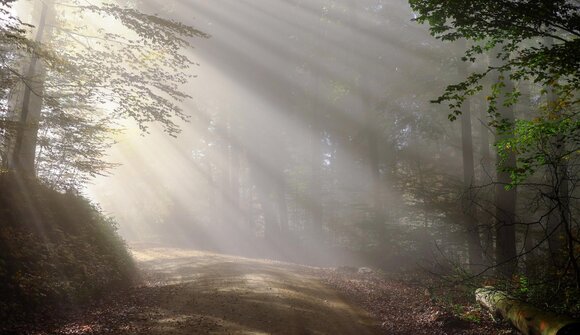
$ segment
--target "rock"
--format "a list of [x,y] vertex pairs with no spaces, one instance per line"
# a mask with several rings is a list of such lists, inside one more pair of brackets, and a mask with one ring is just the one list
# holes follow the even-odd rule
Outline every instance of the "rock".
[[360,267],[357,272],[360,274],[369,274],[373,272],[373,270],[371,268],[367,267]]
[[357,272],[358,270],[357,268],[349,266],[341,266],[336,268],[336,272],[343,273],[353,274]]

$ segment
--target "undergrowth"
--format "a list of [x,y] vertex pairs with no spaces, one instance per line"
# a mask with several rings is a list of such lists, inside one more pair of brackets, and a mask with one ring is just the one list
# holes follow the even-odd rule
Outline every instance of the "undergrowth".
[[123,241],[117,234],[115,222],[101,213],[98,208],[80,195],[71,193],[60,193],[44,186],[35,181],[23,181],[9,175],[0,175],[0,294],[0,320],[8,320],[33,313],[41,308],[75,306],[85,303],[109,290],[122,288],[132,282],[135,272],[134,264]]

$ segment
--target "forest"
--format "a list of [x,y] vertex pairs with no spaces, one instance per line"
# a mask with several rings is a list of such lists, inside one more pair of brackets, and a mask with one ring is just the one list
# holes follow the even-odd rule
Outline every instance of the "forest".
[[552,335],[580,334],[580,12],[578,0],[168,0],[0,0],[0,334],[400,334],[499,334]]

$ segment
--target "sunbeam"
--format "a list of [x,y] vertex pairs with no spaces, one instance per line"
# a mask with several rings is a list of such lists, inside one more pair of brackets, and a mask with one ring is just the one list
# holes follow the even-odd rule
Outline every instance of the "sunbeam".
[[[501,1],[413,0],[0,0],[0,281],[0,334],[357,334],[512,334],[512,327],[525,334],[559,335],[580,333],[580,227],[578,94],[579,90],[579,2],[567,0]],[[497,324],[491,314],[509,322]]]

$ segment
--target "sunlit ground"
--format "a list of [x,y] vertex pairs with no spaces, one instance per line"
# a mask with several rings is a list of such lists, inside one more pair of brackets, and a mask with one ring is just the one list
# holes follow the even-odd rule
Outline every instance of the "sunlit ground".
[[[133,293],[131,307],[115,312],[124,316],[120,325],[88,324],[85,329],[97,330],[106,327],[116,327],[115,332],[136,334],[339,334],[372,334],[379,333],[376,325],[366,313],[350,304],[335,292],[320,282],[313,274],[314,269],[293,264],[231,256],[174,248],[133,248],[133,254],[146,275],[146,284]],[[84,332],[76,326],[68,332]]]

